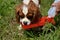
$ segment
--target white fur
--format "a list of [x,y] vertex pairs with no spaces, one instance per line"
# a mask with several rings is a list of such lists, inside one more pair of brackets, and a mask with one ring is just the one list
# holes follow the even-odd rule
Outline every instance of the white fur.
[[23,0],[23,3],[27,5],[29,4],[30,0]]
[[39,0],[31,0],[38,6],[39,4]]
[[22,30],[22,26],[21,23],[18,27],[19,30]]
[[39,7],[40,9],[40,4]]
[[22,9],[22,12],[25,14],[23,15],[27,15],[28,11],[28,7],[24,5]]
[[[36,5],[37,6],[39,7],[39,0],[32,0]],[[30,0],[23,0],[23,3],[27,5],[29,4]]]
[[20,19],[20,22],[24,25],[23,21],[24,22],[27,22],[27,26],[28,25],[32,22],[30,20],[25,17],[26,18]]

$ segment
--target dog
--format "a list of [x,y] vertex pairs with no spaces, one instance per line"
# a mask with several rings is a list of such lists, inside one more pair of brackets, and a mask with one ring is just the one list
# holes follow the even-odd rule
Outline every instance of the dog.
[[[40,10],[40,0],[23,0],[21,4],[19,4],[16,8],[16,18],[18,23],[21,24],[19,29],[21,30],[22,29],[21,25],[28,25],[36,23],[38,20],[38,19],[42,17]],[[26,31],[30,32],[31,31],[35,33],[33,34],[35,34],[41,30],[39,27],[37,28],[33,28],[32,30],[32,28]]]
[[[17,19],[17,21],[19,23],[21,22],[22,23],[22,25],[29,25],[30,23],[35,23],[38,20],[39,17],[41,17],[41,14],[38,6],[39,6],[39,3],[38,0],[23,0],[22,4],[19,5],[16,7],[16,19]],[[29,1],[28,3],[27,1]],[[25,3],[27,3],[25,4]],[[37,5],[38,5],[38,6]],[[36,19],[37,19],[37,20]],[[34,22],[33,22],[34,21]]]

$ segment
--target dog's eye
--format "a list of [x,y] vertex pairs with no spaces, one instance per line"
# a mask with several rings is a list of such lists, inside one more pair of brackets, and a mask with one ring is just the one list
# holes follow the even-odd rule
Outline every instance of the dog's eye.
[[22,13],[19,14],[20,18],[24,18],[24,14]]
[[34,17],[32,16],[27,16],[28,19],[32,19]]
[[28,19],[32,20],[33,18],[34,13],[29,12],[27,16]]
[[24,16],[20,16],[20,18],[24,18]]

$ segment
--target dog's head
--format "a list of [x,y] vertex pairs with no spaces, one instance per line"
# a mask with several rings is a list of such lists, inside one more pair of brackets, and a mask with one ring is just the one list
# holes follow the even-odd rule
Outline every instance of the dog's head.
[[41,16],[39,9],[40,8],[36,6],[35,3],[31,2],[27,5],[23,4],[17,6],[16,9],[16,18],[19,24],[20,23],[23,25],[27,25],[31,24],[36,23]]

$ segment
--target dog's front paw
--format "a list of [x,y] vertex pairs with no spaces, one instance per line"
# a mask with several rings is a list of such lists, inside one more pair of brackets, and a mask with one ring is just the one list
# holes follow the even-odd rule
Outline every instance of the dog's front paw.
[[18,28],[20,30],[22,30],[22,25],[19,25]]

